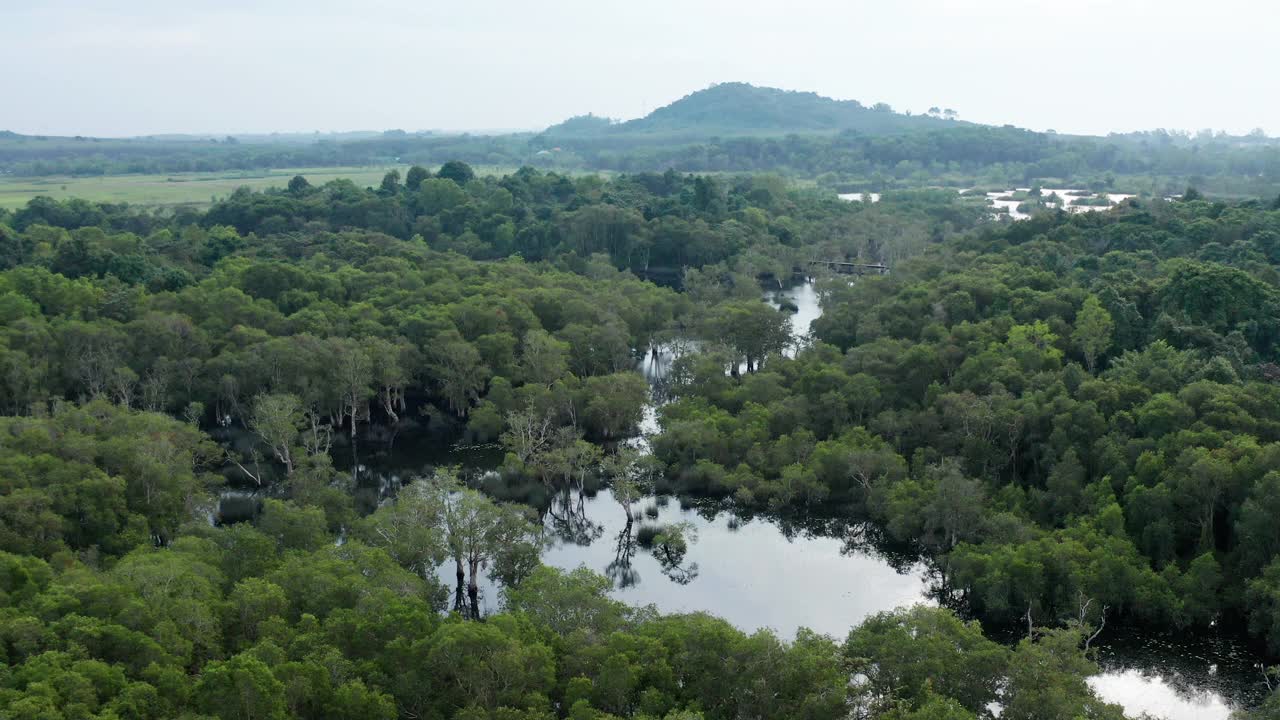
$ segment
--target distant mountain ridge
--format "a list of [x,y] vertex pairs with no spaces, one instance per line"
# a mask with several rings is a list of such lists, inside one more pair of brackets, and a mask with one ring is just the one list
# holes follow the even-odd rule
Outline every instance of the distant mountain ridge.
[[856,101],[839,101],[810,92],[790,91],[738,82],[718,84],[690,94],[655,110],[645,117],[621,123],[613,123],[593,115],[579,116],[549,128],[544,134],[556,137],[578,137],[656,134],[771,134],[857,131],[869,134],[886,134],[925,129],[939,129],[968,123],[938,117],[895,113],[886,105],[866,106]]

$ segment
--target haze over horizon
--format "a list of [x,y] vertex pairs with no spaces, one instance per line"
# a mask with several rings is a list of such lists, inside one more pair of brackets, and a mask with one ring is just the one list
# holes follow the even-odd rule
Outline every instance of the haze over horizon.
[[465,5],[389,0],[366,2],[357,16],[346,3],[230,0],[175,4],[134,0],[51,0],[38,6],[4,7],[0,33],[0,63],[11,69],[0,128],[28,134],[122,136],[173,133],[252,133],[406,129],[538,129],[587,112],[622,119],[635,118],[714,83],[740,81],[924,113],[931,106],[955,109],[964,120],[1085,134],[1155,129],[1220,129],[1242,134],[1256,127],[1280,136],[1280,103],[1269,32],[1280,19],[1280,9],[1239,0],[1223,0],[1207,15],[1199,2],[1156,0],[994,3],[911,0],[881,4],[797,0],[786,3],[657,0],[626,5],[572,0],[537,5],[500,0]]

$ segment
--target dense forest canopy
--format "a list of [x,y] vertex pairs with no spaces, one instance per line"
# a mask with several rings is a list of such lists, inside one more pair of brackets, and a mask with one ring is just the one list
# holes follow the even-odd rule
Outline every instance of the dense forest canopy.
[[[607,182],[597,177],[573,177],[526,168],[503,178],[477,177],[468,165],[451,161],[434,174],[417,165],[403,176],[390,172],[376,190],[337,180],[316,188],[299,176],[286,189],[257,193],[242,189],[199,215],[181,211],[174,217],[137,212],[126,207],[39,198],[13,213],[9,225],[18,232],[42,225],[74,232],[83,227],[100,225],[137,235],[215,232],[215,228],[233,229],[238,236],[309,235],[322,228],[335,232],[353,229],[373,231],[407,241],[417,236],[434,250],[451,250],[481,261],[519,255],[530,262],[565,257],[576,263],[602,253],[619,267],[637,270],[699,268],[739,260],[752,264],[756,272],[789,275],[795,263],[814,257],[891,260],[950,233],[970,228],[986,216],[987,207],[939,189],[893,193],[874,206],[841,202],[826,193],[795,191],[776,175],[721,179],[668,173],[626,175]],[[203,235],[192,240],[207,254],[199,260],[212,262],[244,242],[234,239],[226,249],[212,249]],[[129,251],[113,251],[108,255],[131,254],[141,260],[149,254],[137,245]],[[108,274],[106,266],[96,266],[94,274]],[[177,262],[165,267],[192,270]],[[892,244],[881,238],[888,231]]]
[[987,620],[1011,625],[1030,615],[1062,617],[1077,609],[1081,597],[1097,598],[1111,613],[1158,625],[1205,626],[1238,615],[1280,649],[1274,629],[1276,540],[1270,509],[1277,442],[1277,257],[1272,246],[1280,213],[1265,206],[1194,202],[1144,204],[1103,215],[1046,215],[1002,229],[983,230],[896,265],[892,275],[829,284],[813,346],[794,359],[776,358],[741,384],[727,381],[707,357],[692,358],[676,402],[664,407],[655,452],[685,482],[712,492],[733,492],[739,502],[784,507],[839,499],[877,519],[892,534],[939,556],[952,594]]
[[[847,203],[771,176],[719,177],[639,173],[604,179],[525,169],[497,179],[456,161],[389,174],[376,189],[341,181],[235,194],[198,213],[40,199],[0,218],[0,715],[16,718],[759,718],[973,719],[1123,718],[1084,682],[1095,670],[1088,644],[1103,624],[1194,629],[1239,623],[1280,652],[1280,539],[1274,520],[1280,475],[1280,211],[1272,202],[1138,199],[1101,214],[1042,213],[1021,223],[991,223],[986,207],[947,189],[888,192],[879,203]],[[410,425],[469,442],[496,443],[505,457],[485,482],[581,491],[588,476],[610,487],[623,512],[658,483],[748,511],[831,514],[878,527],[888,539],[924,554],[939,572],[942,605],[877,614],[842,637],[745,633],[707,614],[666,615],[614,601],[608,577],[541,566],[546,537],[533,508],[500,501],[449,468],[438,468],[382,502],[357,503],[352,476],[334,461],[358,453],[375,429]],[[798,349],[781,313],[760,300],[760,282],[779,284],[814,259],[889,263],[890,275],[821,277],[824,314]],[[676,356],[649,456],[618,440],[634,436],[650,393],[635,360],[658,346]],[[267,499],[243,522],[219,522],[215,494],[228,484],[261,486]],[[480,576],[503,588],[504,610],[483,618],[475,599]],[[685,542],[676,526],[647,541],[676,556]],[[1017,627],[1018,642],[995,642],[982,629]]]

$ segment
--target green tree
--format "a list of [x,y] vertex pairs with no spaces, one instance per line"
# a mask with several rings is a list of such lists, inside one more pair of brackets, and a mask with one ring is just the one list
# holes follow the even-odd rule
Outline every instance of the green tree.
[[1109,312],[1104,308],[1096,296],[1090,295],[1085,300],[1081,309],[1077,314],[1072,339],[1085,359],[1087,368],[1091,373],[1095,370],[1097,360],[1111,347],[1114,323]]
[[431,371],[438,383],[441,395],[445,398],[450,410],[461,417],[466,417],[469,413],[472,405],[479,396],[481,391],[485,387],[489,369],[483,365],[479,353],[473,345],[460,338],[450,341],[442,342],[432,351],[430,361]]
[[1079,718],[1115,720],[1123,720],[1124,714],[1119,706],[1102,702],[1084,679],[1096,671],[1096,665],[1089,661],[1081,649],[1082,636],[1075,630],[1054,630],[1042,633],[1039,637],[1020,641],[1010,660],[1002,717],[1012,720],[1075,720]]
[[583,423],[590,433],[607,439],[626,436],[637,426],[643,415],[643,408],[648,399],[648,386],[643,377],[636,372],[624,372],[587,378],[583,388],[586,398],[583,414]]
[[634,520],[633,506],[650,491],[652,469],[647,457],[634,448],[628,447],[620,447],[613,453],[605,457],[602,467],[602,474],[609,479],[612,497],[624,509],[628,529]]
[[338,397],[339,414],[347,419],[353,447],[357,438],[358,420],[365,411],[368,400],[373,394],[372,384],[374,367],[367,351],[358,341],[345,338],[336,338],[329,341],[329,359],[333,385]]
[[330,541],[324,514],[321,509],[314,506],[300,507],[290,501],[268,499],[263,502],[263,509],[256,523],[259,530],[276,541],[281,549],[315,550]]
[[1009,652],[1002,646],[986,638],[976,622],[964,623],[948,610],[918,606],[914,608],[875,615],[850,632],[844,647],[844,653],[854,672],[867,675],[867,683],[860,689],[866,701],[876,707],[888,710],[901,700],[910,708],[922,708],[936,700],[934,693],[953,699],[971,713],[983,713],[988,704],[997,700],[1009,666]]
[[915,708],[905,703],[888,711],[880,716],[883,720],[975,720],[978,716],[954,699],[932,695],[928,700],[921,703]]
[[525,335],[522,345],[520,367],[525,381],[549,386],[567,373],[567,358],[571,349],[569,344],[559,340],[543,330],[532,330]]
[[256,397],[248,422],[249,426],[270,449],[277,460],[285,465],[287,475],[292,475],[294,470],[294,453],[299,441],[300,432],[304,424],[304,413],[300,401],[296,396],[288,394],[261,394]]
[[[430,497],[423,501],[427,506],[439,508],[440,528],[447,554],[454,560],[457,580],[454,608],[470,617],[479,619],[479,574],[482,567],[491,567],[493,577],[508,585],[515,585],[536,566],[541,548],[541,537],[537,527],[530,520],[528,512],[514,506],[497,504],[479,492],[463,486],[450,472],[439,472],[433,478],[418,481],[424,486],[422,492]],[[466,580],[464,596],[464,571]]]
[[405,186],[411,192],[417,192],[420,188],[422,182],[430,177],[430,171],[419,165],[413,165],[408,170],[405,177]]
[[246,654],[239,654],[226,661],[214,661],[205,668],[194,688],[194,695],[197,705],[204,712],[225,720],[284,720],[287,716],[285,705],[285,687],[272,673],[269,667],[260,660]]
[[228,613],[231,627],[230,634],[241,646],[246,647],[256,642],[260,638],[262,625],[274,618],[282,618],[287,614],[288,600],[282,588],[269,581],[256,577],[249,577],[237,583],[228,597],[229,605]]
[[465,185],[473,180],[475,176],[474,172],[470,166],[463,162],[455,160],[451,160],[443,164],[436,174],[437,177],[452,181],[459,185]]
[[379,189],[380,193],[386,195],[394,195],[398,193],[400,188],[400,182],[401,176],[398,170],[393,169],[385,174],[381,182]]
[[453,491],[452,483],[441,480],[442,487],[438,487],[435,482],[423,480],[409,484],[398,495],[395,502],[381,507],[357,526],[357,532],[369,545],[382,549],[404,568],[428,580],[434,578],[436,570],[446,558],[447,553],[444,520],[448,499],[447,493]]
[[735,354],[735,362],[744,361],[749,372],[753,372],[768,355],[781,352],[790,341],[789,317],[760,301],[736,301],[723,304],[714,308],[708,322],[708,337],[723,343]]
[[579,629],[600,638],[621,627],[628,614],[628,607],[608,596],[613,587],[609,579],[582,567],[569,571],[540,565],[517,586],[506,589],[504,596],[508,610],[523,613],[558,635],[567,636]]

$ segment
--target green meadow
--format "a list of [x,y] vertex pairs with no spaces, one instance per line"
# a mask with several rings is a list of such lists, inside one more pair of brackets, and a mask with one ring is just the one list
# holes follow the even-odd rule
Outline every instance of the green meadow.
[[[76,197],[99,202],[120,202],[148,206],[207,206],[217,199],[225,197],[243,185],[256,190],[285,186],[294,175],[304,175],[314,186],[336,179],[348,179],[360,186],[377,186],[386,172],[396,168],[404,175],[408,166],[382,166],[303,168],[193,173],[117,175],[86,177],[27,177],[0,176],[0,207],[14,209],[22,206],[32,198],[43,195],[59,199]],[[476,167],[477,172],[490,173],[511,172],[513,168],[491,167]]]

